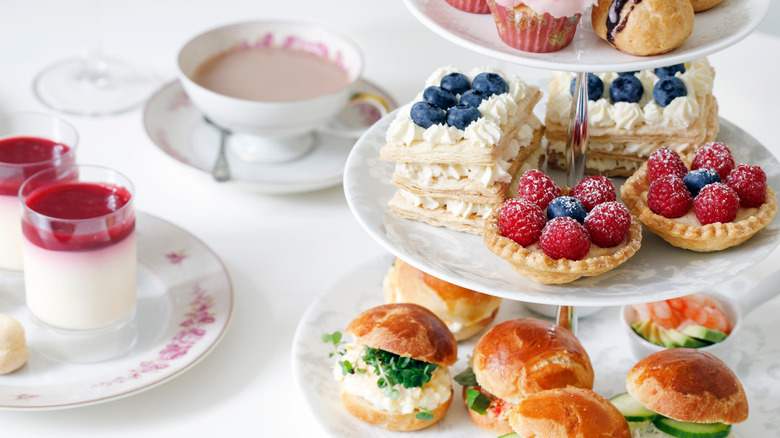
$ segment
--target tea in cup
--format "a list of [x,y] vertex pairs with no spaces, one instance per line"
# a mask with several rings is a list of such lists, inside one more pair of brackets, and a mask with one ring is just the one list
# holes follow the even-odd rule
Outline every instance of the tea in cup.
[[231,146],[236,154],[247,160],[272,163],[292,160],[306,153],[315,142],[315,130],[326,125],[348,104],[363,70],[363,55],[357,46],[341,34],[316,24],[278,21],[259,21],[234,24],[214,29],[197,36],[184,45],[178,56],[179,78],[186,93],[198,109],[217,125],[234,134],[248,134]]

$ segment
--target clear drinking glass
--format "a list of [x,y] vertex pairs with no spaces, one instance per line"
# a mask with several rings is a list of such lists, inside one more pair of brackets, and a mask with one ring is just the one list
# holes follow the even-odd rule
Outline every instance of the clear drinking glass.
[[43,171],[28,179],[20,188],[19,195],[22,204],[23,258],[26,302],[31,316],[39,328],[35,334],[31,346],[48,357],[68,362],[93,362],[118,356],[128,350],[135,341],[134,315],[136,298],[137,253],[133,203],[134,191],[132,183],[120,173],[104,167],[78,165],[68,177],[53,180],[53,171]]
[[27,178],[43,170],[54,169],[53,177],[57,178],[67,169],[75,165],[75,158],[78,136],[76,129],[64,120],[44,114],[27,113],[0,115],[0,272],[7,273],[22,274],[22,250],[21,211],[18,196],[19,188]]

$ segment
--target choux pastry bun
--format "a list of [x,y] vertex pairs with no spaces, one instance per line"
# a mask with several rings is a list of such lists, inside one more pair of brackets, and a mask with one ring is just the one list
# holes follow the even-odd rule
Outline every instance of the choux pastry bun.
[[598,36],[620,51],[637,56],[648,56],[666,53],[682,45],[692,32],[694,21],[694,9],[690,0],[599,0],[597,5],[593,7],[591,14],[593,28]]

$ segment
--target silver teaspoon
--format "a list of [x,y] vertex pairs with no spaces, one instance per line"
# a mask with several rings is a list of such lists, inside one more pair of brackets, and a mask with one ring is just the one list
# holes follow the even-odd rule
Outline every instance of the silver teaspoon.
[[228,181],[231,177],[226,155],[226,147],[227,139],[231,133],[230,131],[216,124],[206,116],[204,116],[204,120],[209,124],[215,127],[220,133],[220,142],[218,156],[211,173],[214,179],[219,182],[223,182]]

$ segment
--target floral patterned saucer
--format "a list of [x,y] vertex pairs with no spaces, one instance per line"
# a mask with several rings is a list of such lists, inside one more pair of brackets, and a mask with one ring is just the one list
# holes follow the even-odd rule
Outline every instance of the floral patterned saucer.
[[[298,159],[277,163],[254,162],[243,159],[234,149],[250,148],[256,138],[247,134],[232,134],[227,140],[227,158],[231,173],[231,181],[224,183],[252,192],[274,194],[302,193],[327,188],[341,183],[347,158],[356,140],[364,131],[397,105],[393,97],[376,85],[362,79],[357,83],[354,98],[330,123],[319,130],[316,143],[308,153]],[[190,100],[179,81],[175,80],[166,84],[149,99],[144,109],[143,123],[149,137],[166,155],[209,178],[218,153],[219,137],[218,129],[204,121],[203,115]]]
[[[211,352],[224,335],[232,315],[233,293],[229,277],[219,258],[198,239],[172,224],[144,213],[137,213],[138,251],[138,294],[136,320],[139,332],[136,344],[129,352],[115,359],[93,364],[69,364],[52,361],[37,353],[34,344],[30,343],[30,356],[26,364],[16,372],[0,376],[0,409],[19,410],[40,410],[70,408],[100,403],[130,396],[164,383],[187,370]],[[28,330],[32,322],[24,305],[24,293],[21,277],[0,276],[0,312],[13,316]]]

